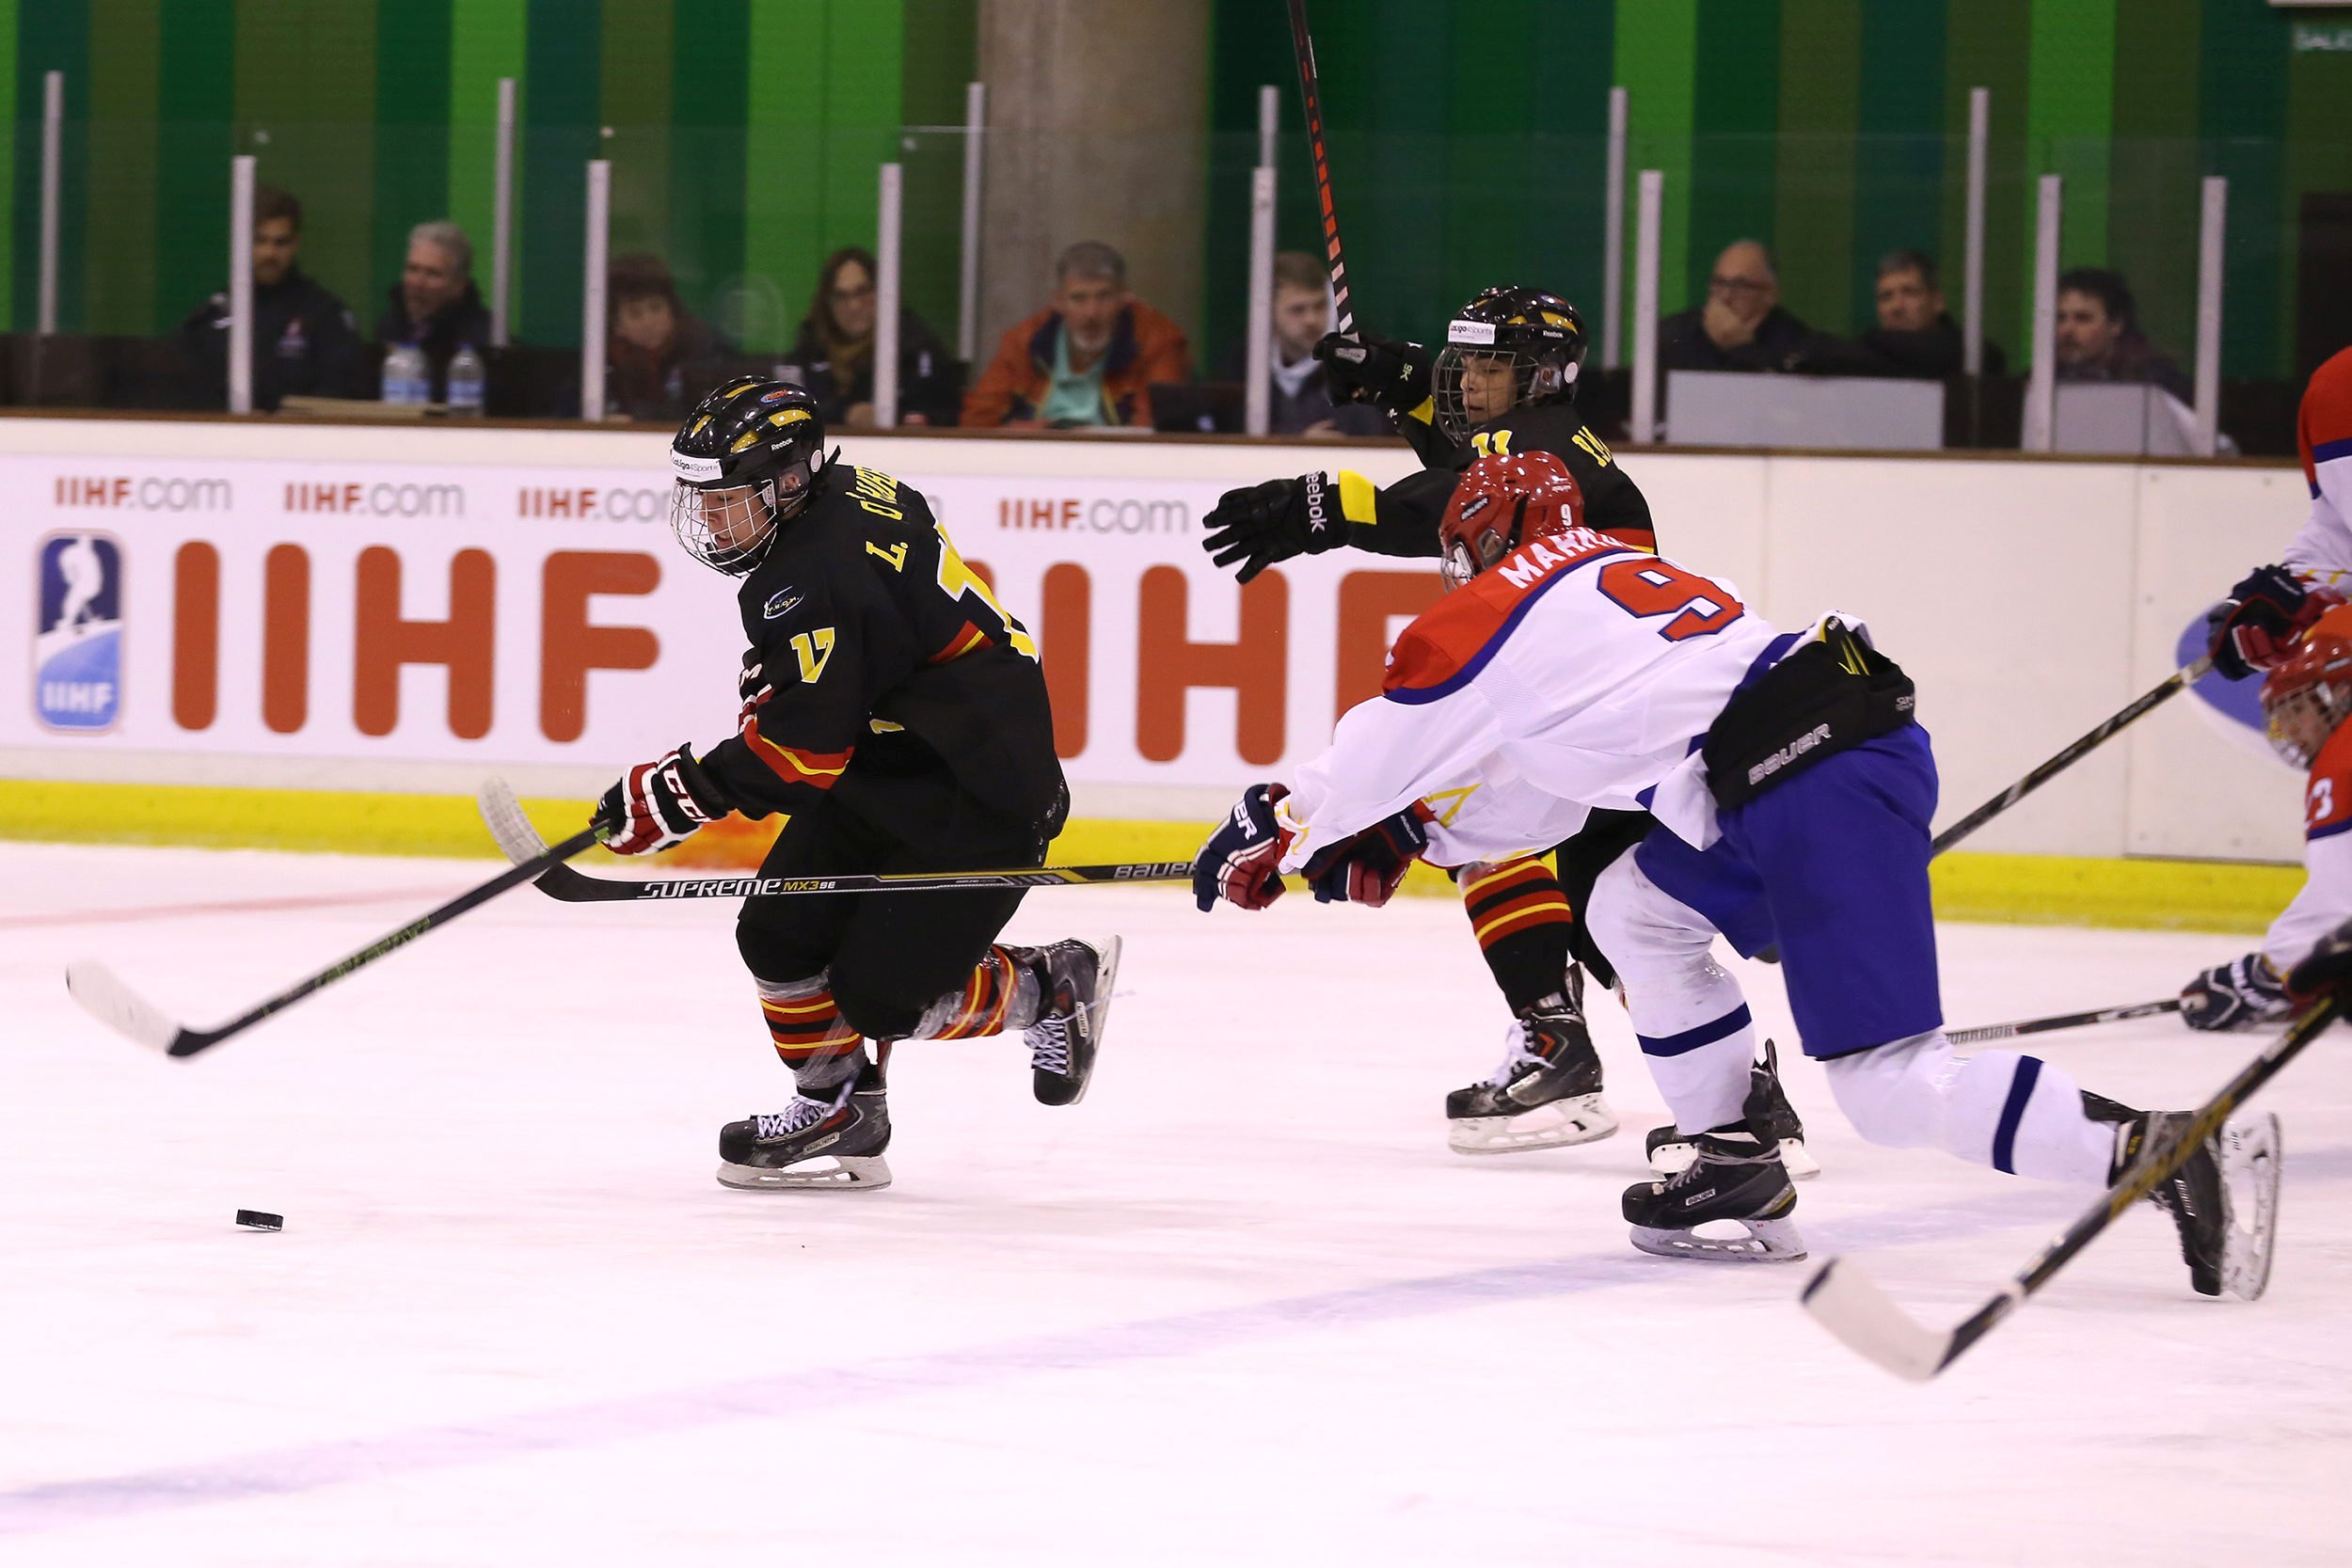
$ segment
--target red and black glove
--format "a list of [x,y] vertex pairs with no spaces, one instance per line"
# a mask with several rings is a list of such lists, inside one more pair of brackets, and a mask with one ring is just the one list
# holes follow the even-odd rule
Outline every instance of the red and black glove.
[[2291,1002],[2298,1010],[2328,996],[2337,994],[2352,978],[2352,920],[2322,938],[2309,954],[2292,968],[2286,979],[2286,992]]
[[772,695],[772,685],[765,678],[761,652],[754,647],[744,654],[739,680],[739,705],[736,732],[739,736],[757,715],[760,708]]
[[731,808],[720,787],[702,768],[684,743],[652,762],[634,767],[601,796],[592,823],[604,832],[606,847],[616,854],[631,855],[656,852],[677,845],[700,828],[727,815]]
[[2271,668],[2282,658],[2296,640],[2328,609],[2344,600],[2331,589],[2309,587],[2282,565],[2265,565],[2255,570],[2233,588],[2230,596],[2213,606],[2207,613],[2209,654],[2216,671],[2233,681]]
[[1245,910],[1262,910],[1280,896],[1285,887],[1275,871],[1290,841],[1276,816],[1275,804],[1288,795],[1286,785],[1275,783],[1251,785],[1195,857],[1192,883],[1199,910],[1208,912],[1220,898]]
[[1318,902],[1353,901],[1375,908],[1384,906],[1394,895],[1414,861],[1426,849],[1428,839],[1423,824],[1434,817],[1425,805],[1417,801],[1412,807],[1312,856],[1302,870]]

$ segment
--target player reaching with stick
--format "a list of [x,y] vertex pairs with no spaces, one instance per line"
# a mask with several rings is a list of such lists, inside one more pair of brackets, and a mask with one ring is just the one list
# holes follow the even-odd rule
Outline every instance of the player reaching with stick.
[[[1254,785],[1204,847],[1196,863],[1196,896],[1258,909],[1280,893],[1280,872],[1299,871],[1323,893],[1398,877],[1413,856],[1457,862],[1486,852],[1466,812],[1449,827],[1421,803],[1450,789],[1486,796],[1483,823],[1565,838],[1588,809],[1648,809],[1661,827],[1602,872],[1588,911],[1595,936],[1616,968],[1645,1057],[1696,1157],[1679,1175],[1629,1188],[1622,1202],[1637,1247],[1666,1256],[1758,1260],[1804,1256],[1790,1215],[1797,1200],[1777,1150],[1745,1113],[1754,1028],[1736,980],[1709,957],[1718,934],[1747,956],[1776,942],[1805,1053],[1824,1060],[1837,1102],[1866,1138],[1893,1147],[1931,1146],[1974,1163],[2044,1179],[2105,1187],[2179,1136],[2187,1115],[2137,1112],[2086,1096],[2058,1067],[2009,1051],[1959,1058],[1943,1036],[1928,871],[1936,770],[1909,682],[1852,618],[1828,614],[1800,631],[1781,632],[1747,610],[1735,588],[1581,527],[1576,484],[1556,458],[1484,458],[1458,489],[1440,529],[1454,591],[1407,628],[1392,649],[1385,693],[1344,715],[1327,753],[1302,769],[1295,787]],[[2277,1160],[2274,1120],[2225,1126],[2153,1195],[2173,1214],[2196,1291],[2256,1292],[2267,1272]],[[2233,1223],[2225,1165],[2270,1173],[2242,1227]],[[1717,1240],[1700,1227],[1734,1221],[1745,1236]]]
[[[1647,500],[1576,408],[1575,394],[1587,345],[1581,316],[1565,298],[1539,290],[1503,286],[1481,291],[1450,321],[1441,352],[1366,332],[1327,335],[1316,347],[1335,400],[1377,405],[1424,463],[1422,471],[1384,488],[1357,473],[1311,474],[1229,491],[1207,515],[1204,546],[1245,583],[1272,562],[1347,546],[1387,555],[1437,560],[1440,523],[1463,470],[1481,455],[1548,452],[1565,466],[1584,499],[1588,526],[1625,545],[1654,551],[1656,540]],[[1598,811],[1569,843],[1522,839],[1510,853],[1460,867],[1457,879],[1474,938],[1515,1018],[1502,1063],[1488,1079],[1447,1096],[1449,1144],[1463,1154],[1508,1153],[1607,1138],[1618,1124],[1602,1096],[1603,1071],[1583,1014],[1584,970],[1610,985],[1613,974],[1577,921],[1598,871],[1650,829],[1646,813]],[[1802,1174],[1816,1168],[1803,1148],[1803,1128],[1780,1086],[1769,1049],[1754,1071],[1756,1104]]]
[[[1040,865],[1068,810],[1045,688],[1032,638],[958,553],[918,493],[885,474],[827,459],[818,406],[803,390],[777,382],[738,377],[703,399],[674,439],[672,527],[689,555],[742,583],[736,594],[746,640],[738,733],[697,754],[684,745],[630,770],[598,802],[613,851],[637,855],[667,848],[727,813],[789,816],[760,870],[767,878]],[[736,932],[776,1052],[794,1073],[797,1095],[784,1111],[725,1125],[719,1180],[744,1189],[873,1189],[889,1183],[883,1069],[893,1042],[1025,1032],[1037,1100],[1059,1106],[1081,1099],[1093,1068],[1119,955],[1119,939],[1016,948],[995,941],[1024,896],[1020,889],[748,897]]]

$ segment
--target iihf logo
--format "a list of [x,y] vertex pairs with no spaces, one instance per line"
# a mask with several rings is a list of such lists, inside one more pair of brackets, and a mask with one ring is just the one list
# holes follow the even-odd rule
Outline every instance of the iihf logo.
[[119,543],[108,535],[78,532],[48,535],[39,544],[39,614],[35,651],[35,709],[42,724],[68,732],[96,732],[113,728],[119,711],[121,658],[121,554]]

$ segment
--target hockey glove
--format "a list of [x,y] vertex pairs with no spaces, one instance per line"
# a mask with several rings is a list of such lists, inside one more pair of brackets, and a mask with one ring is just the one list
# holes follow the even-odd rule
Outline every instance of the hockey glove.
[[1328,333],[1315,343],[1312,356],[1325,366],[1327,386],[1333,404],[1370,403],[1401,417],[1428,400],[1431,394],[1433,356],[1424,346],[1360,331],[1353,337]]
[[1349,525],[1340,513],[1336,487],[1327,474],[1311,473],[1295,480],[1279,480],[1226,492],[1204,517],[1203,546],[1220,568],[1240,562],[1236,579],[1245,585],[1270,564],[1303,553],[1311,554],[1336,549],[1348,542]]
[[756,717],[760,708],[772,695],[772,686],[764,676],[764,666],[759,649],[747,650],[743,657],[743,667],[739,678],[739,705],[736,733],[739,735]]
[[723,792],[684,744],[653,761],[632,768],[600,798],[593,822],[605,833],[606,847],[616,854],[632,855],[660,851],[675,846],[700,828],[730,812]]
[[1277,783],[1251,785],[1195,857],[1192,881],[1198,908],[1206,913],[1220,898],[1247,911],[1267,907],[1285,891],[1276,870],[1289,839],[1278,820],[1275,806],[1289,794],[1285,785]]
[[2275,665],[2325,610],[2343,600],[2329,589],[2309,587],[2283,565],[2265,565],[2233,586],[2230,595],[2207,611],[2209,653],[2216,672],[2236,681]]
[[2352,921],[2348,921],[2320,940],[2310,953],[2293,968],[2287,982],[2288,995],[2297,1007],[2338,992],[2352,977]]
[[2182,990],[2182,1017],[2189,1027],[2202,1031],[2233,1031],[2252,1028],[2264,1023],[2284,1020],[2296,1010],[2280,974],[2261,953],[2253,953],[2207,971],[2196,977]]
[[1312,856],[1302,870],[1318,902],[1355,901],[1378,909],[1392,897],[1411,866],[1429,844],[1423,824],[1433,817],[1426,806],[1417,801],[1412,807]]

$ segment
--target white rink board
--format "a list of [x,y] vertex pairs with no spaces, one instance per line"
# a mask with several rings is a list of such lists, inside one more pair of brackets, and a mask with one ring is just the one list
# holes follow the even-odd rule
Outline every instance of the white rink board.
[[[684,559],[666,535],[662,438],[648,434],[0,420],[0,559],[29,562],[46,535],[100,530],[122,544],[125,602],[121,719],[103,736],[45,730],[32,706],[33,594],[0,595],[0,689],[26,695],[0,698],[0,768],[18,776],[407,790],[466,790],[483,772],[502,771],[528,788],[593,792],[628,761],[727,729],[739,636],[728,584]],[[1944,819],[1956,817],[2163,677],[2180,627],[2251,565],[2275,558],[2307,508],[2294,469],[2103,463],[1696,454],[1657,451],[1627,455],[1671,555],[1736,584],[1753,607],[1787,626],[1834,608],[1862,614],[1916,678],[1944,773]],[[1022,440],[899,436],[847,439],[846,455],[914,483],[1046,648],[1081,816],[1198,817],[1248,781],[1292,772],[1328,737],[1345,667],[1360,691],[1385,629],[1369,594],[1427,582],[1423,563],[1349,551],[1285,563],[1259,594],[1262,618],[1242,689],[1213,663],[1244,625],[1242,593],[1199,550],[1200,518],[1232,484],[1348,466],[1386,482],[1412,467],[1402,449],[1135,440]],[[2296,779],[2183,699],[1979,834],[1971,847],[2065,854],[2296,859]],[[489,562],[491,609],[466,623],[491,660],[485,721],[453,712],[447,666],[364,659],[357,622],[368,593],[378,621],[450,618],[455,562],[468,551]],[[193,701],[179,608],[207,602],[183,563],[186,545],[209,546],[219,558],[213,706]],[[310,586],[264,595],[268,561],[298,549]],[[648,668],[606,667],[633,628],[657,645]],[[580,598],[581,575],[618,574],[632,589]],[[283,632],[296,598],[307,612],[307,643]],[[400,594],[388,598],[385,550],[399,559]],[[386,683],[397,690],[397,721],[384,726]]]

